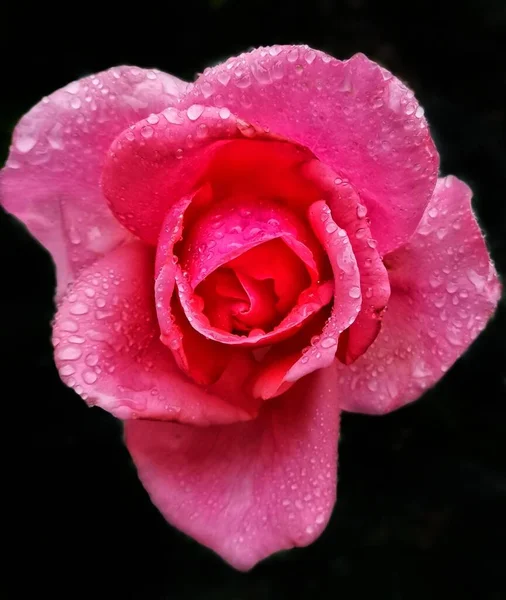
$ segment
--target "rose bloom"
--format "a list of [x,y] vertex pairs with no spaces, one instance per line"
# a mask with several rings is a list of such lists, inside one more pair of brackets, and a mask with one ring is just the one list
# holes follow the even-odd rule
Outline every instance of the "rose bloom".
[[58,309],[53,326],[55,359],[61,378],[91,406],[99,406],[124,421],[125,441],[151,499],[170,523],[215,551],[236,568],[246,570],[277,550],[310,544],[325,528],[335,502],[340,410],[382,415],[407,404],[439,380],[482,330],[498,302],[500,287],[471,206],[471,189],[453,176],[438,179],[438,154],[415,94],[389,72],[360,54],[344,62],[304,46],[278,46],[257,49],[209,69],[192,84],[155,70],[121,66],[75,82],[43,99],[18,123],[1,181],[2,202],[50,252],[56,265]]

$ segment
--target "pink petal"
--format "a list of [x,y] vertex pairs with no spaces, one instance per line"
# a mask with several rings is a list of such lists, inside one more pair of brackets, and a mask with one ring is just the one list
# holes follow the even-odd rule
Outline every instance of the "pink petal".
[[107,149],[118,134],[133,123],[176,103],[180,95],[186,90],[187,84],[167,74],[133,67],[118,67],[74,82],[44,99],[27,113],[16,126],[8,160],[1,176],[1,199],[5,208],[25,223],[29,230],[51,253],[56,264],[59,296],[80,270],[130,237],[111,214],[98,185]]
[[243,255],[249,250],[271,240],[281,238],[306,265],[315,280],[319,278],[319,270],[323,260],[323,252],[307,224],[294,212],[278,202],[260,197],[252,197],[243,193],[216,204],[196,222],[185,237],[180,256],[182,268],[188,271],[188,278],[192,287],[196,288],[201,281],[217,268]]
[[326,367],[334,362],[339,337],[355,320],[362,304],[362,298],[360,286],[360,273],[346,232],[335,223],[328,207],[324,201],[318,201],[312,205],[309,211],[309,218],[315,233],[326,250],[329,257],[334,274],[334,302],[331,314],[320,335],[312,339],[311,345],[291,368],[285,376],[285,380],[293,382],[317,369]]
[[252,329],[247,337],[238,335],[224,331],[213,326],[203,311],[204,305],[201,298],[194,292],[186,279],[181,273],[180,269],[176,266],[176,282],[180,300],[187,318],[191,323],[193,328],[207,338],[223,344],[235,347],[250,348],[274,343],[283,340],[297,332],[309,318],[330,302],[332,295],[330,282],[325,282],[309,287],[299,295],[298,303],[279,324],[270,331],[266,332],[260,329]]
[[360,193],[362,201],[368,206],[373,235],[382,254],[406,241],[415,229],[433,192],[438,170],[438,154],[429,133],[422,109],[409,90],[396,78],[360,53],[343,62],[304,46],[277,46],[269,48],[261,48],[226,61],[202,75],[182,101],[185,108],[195,103],[223,105],[243,119],[305,146],[322,161],[336,170],[341,178],[346,177]]
[[252,373],[251,384],[253,395],[258,398],[269,399],[285,392],[294,382],[316,370],[330,366],[334,362],[340,337],[354,322],[361,308],[362,300],[360,285],[360,273],[346,232],[335,223],[328,207],[324,201],[318,201],[312,205],[309,211],[309,218],[316,234],[327,251],[334,274],[334,301],[330,315],[325,309],[321,310],[310,319],[296,336],[274,346],[260,363],[256,371]]
[[[250,418],[250,414],[189,381],[180,371],[167,348],[159,340],[159,331],[154,310],[153,276],[154,258],[152,250],[137,241],[116,249],[90,267],[83,270],[61,302],[55,318],[54,331],[55,360],[62,380],[92,405],[97,405],[122,419],[135,418],[172,420],[199,425],[234,422]],[[229,383],[229,395],[233,400],[240,382],[235,380],[235,387]]]
[[139,122],[133,127],[125,131],[113,142],[108,153],[103,170],[102,187],[111,209],[121,223],[141,239],[151,244],[156,244],[165,215],[173,203],[185,196],[190,195],[200,186],[209,165],[219,148],[235,139],[256,136],[260,139],[269,138],[268,134],[253,128],[247,123],[238,119],[227,110],[200,106],[191,106],[186,110],[180,111],[171,107],[157,115]]
[[346,410],[368,413],[386,413],[418,398],[424,390],[436,383],[477,337],[494,311],[500,295],[500,287],[483,238],[471,208],[471,189],[453,176],[439,179],[433,197],[415,233],[409,243],[384,258],[389,272],[392,292],[381,333],[368,351],[350,367],[338,363],[341,405]]
[[[377,242],[371,236],[366,207],[360,203],[358,194],[348,183],[336,177],[335,172],[319,161],[314,160],[305,164],[303,168],[304,175],[317,184],[324,194],[334,221],[347,232],[360,273],[360,283],[362,295],[362,305],[361,310],[354,323],[344,332],[339,341],[338,358],[347,364],[352,362],[365,352],[380,332],[382,316],[390,296],[390,287],[387,271],[377,250]],[[325,218],[324,212],[321,218]]]
[[183,229],[183,222],[188,210],[193,203],[200,205],[210,199],[209,186],[202,186],[195,194],[183,198],[171,206],[166,215],[160,234],[156,254],[155,273],[157,274],[155,286],[156,311],[161,331],[160,340],[171,350],[178,365],[185,373],[190,374],[193,380],[202,385],[206,385],[217,381],[229,363],[231,356],[228,348],[202,336],[189,324],[177,300],[174,301],[175,278],[178,271],[176,266],[177,258],[174,252],[174,246],[181,240]]
[[[305,357],[313,348],[310,343],[318,344],[322,332],[331,315],[332,306],[326,306],[318,312],[293,336],[270,347],[264,355],[258,355],[258,364],[256,369],[252,370],[248,385],[253,397],[258,399],[267,400],[283,394],[294,384],[296,380],[288,381],[287,375],[302,357],[302,365],[309,361]],[[312,360],[317,360],[315,355]],[[317,365],[314,370],[318,369]]]
[[171,524],[215,551],[237,569],[248,570],[261,560],[279,550],[308,545],[318,537],[326,526],[335,501],[339,413],[336,403],[335,373],[333,369],[320,371],[298,383],[281,398],[265,404],[257,419],[246,424],[198,429],[182,425],[142,421],[129,421],[125,428],[127,445],[137,467],[140,479],[157,507]]

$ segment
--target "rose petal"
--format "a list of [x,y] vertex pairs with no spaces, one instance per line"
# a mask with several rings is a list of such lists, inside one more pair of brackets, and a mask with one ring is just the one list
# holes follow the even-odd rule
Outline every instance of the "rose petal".
[[334,274],[334,302],[331,314],[324,326],[320,335],[312,341],[310,349],[291,367],[285,377],[285,381],[295,381],[317,369],[327,367],[334,361],[339,337],[355,320],[362,304],[362,298],[360,286],[360,273],[346,232],[335,223],[328,207],[324,201],[318,201],[312,205],[309,211],[309,218],[315,233],[326,250],[329,257]]
[[309,544],[321,534],[328,520],[335,500],[339,412],[336,405],[335,371],[327,368],[318,372],[297,384],[280,399],[265,404],[257,419],[247,424],[197,429],[188,426],[142,421],[130,421],[125,425],[126,443],[136,465],[140,479],[157,507],[170,523],[218,553],[235,568],[247,570],[269,555],[280,550]]
[[[200,107],[197,112],[191,105],[187,110],[181,111],[171,107],[152,118],[140,121],[132,128],[125,131],[112,143],[105,162],[102,180],[102,188],[112,211],[124,226],[148,244],[156,244],[165,215],[173,203],[190,194],[203,183],[202,179],[212,159],[219,148],[233,140],[253,135],[250,126],[230,113],[213,107]],[[253,129],[254,135],[261,139],[270,137],[265,132]]]
[[343,408],[351,411],[382,414],[394,410],[419,397],[424,390],[436,383],[481,332],[496,306],[500,293],[499,284],[478,225],[471,209],[471,191],[466,184],[451,176],[439,180],[433,197],[415,233],[409,243],[384,258],[389,271],[392,292],[381,333],[367,352],[349,367],[338,364],[341,402]]
[[265,400],[283,393],[294,382],[312,372],[329,366],[334,362],[340,336],[353,324],[361,307],[360,273],[346,232],[335,223],[328,207],[324,201],[318,201],[312,205],[309,211],[309,218],[316,234],[327,251],[334,274],[334,302],[330,314],[325,310],[321,310],[310,319],[295,337],[273,347],[260,363],[257,370],[251,375],[251,385],[254,396]]
[[254,139],[235,140],[219,148],[210,163],[207,172],[208,181],[211,181],[217,197],[231,197],[244,194],[246,189],[250,196],[261,198],[276,198],[292,208],[301,208],[305,211],[310,204],[319,199],[317,188],[299,172],[299,168],[306,161],[314,158],[313,154],[300,145],[284,141],[258,141]]
[[264,355],[259,356],[257,368],[252,370],[250,378],[247,384],[253,397],[265,400],[281,395],[293,385],[295,381],[287,381],[287,375],[293,366],[303,357],[302,365],[308,361],[304,358],[313,349],[311,342],[318,344],[322,331],[331,315],[332,307],[326,306],[307,321],[297,334],[284,341],[271,346]]
[[135,418],[172,420],[199,425],[214,423],[229,423],[250,418],[250,413],[234,405],[238,390],[242,389],[242,380],[229,381],[230,403],[187,380],[175,363],[169,351],[158,339],[159,331],[154,310],[153,276],[154,258],[152,249],[136,241],[116,249],[90,267],[83,270],[59,306],[54,325],[55,360],[62,380],[92,405],[97,405],[122,419]]
[[376,240],[372,239],[366,207],[360,203],[358,194],[348,183],[336,177],[335,172],[319,161],[313,160],[303,166],[302,171],[306,177],[317,184],[324,194],[334,221],[347,232],[360,273],[360,283],[362,295],[362,305],[361,310],[355,321],[340,337],[337,355],[342,362],[351,363],[364,353],[378,335],[381,327],[381,320],[390,295],[390,287],[387,271],[378,252]]
[[243,255],[249,250],[271,240],[281,238],[305,264],[314,281],[319,279],[323,263],[324,255],[320,245],[305,222],[300,219],[298,215],[278,202],[267,199],[242,194],[216,204],[194,224],[184,241],[180,256],[182,268],[188,271],[190,284],[194,289],[206,277],[217,268]]
[[378,240],[380,252],[385,253],[406,241],[415,229],[432,194],[438,172],[438,156],[421,109],[411,91],[387,71],[361,54],[343,62],[304,46],[277,46],[270,48],[260,48],[230,59],[202,75],[182,101],[183,108],[195,103],[225,105],[233,112],[244,119],[305,146],[323,162],[335,169],[341,177],[346,176],[361,195],[371,217],[373,237]]
[[8,160],[2,172],[0,197],[5,208],[25,223],[29,230],[50,252],[56,264],[59,295],[82,268],[130,237],[111,214],[99,187],[99,183],[106,152],[114,138],[131,124],[176,103],[188,84],[164,73],[131,67],[118,67],[74,82],[44,99],[27,113],[16,126]]
[[187,318],[191,323],[192,327],[207,338],[231,346],[244,348],[270,344],[283,340],[297,332],[309,318],[330,302],[332,297],[332,285],[329,281],[317,284],[303,291],[299,296],[298,303],[280,323],[275,328],[268,332],[258,329],[252,329],[248,337],[227,332],[212,326],[208,318],[203,311],[204,306],[202,300],[193,290],[186,279],[181,273],[180,269],[176,266],[176,283],[180,300]]

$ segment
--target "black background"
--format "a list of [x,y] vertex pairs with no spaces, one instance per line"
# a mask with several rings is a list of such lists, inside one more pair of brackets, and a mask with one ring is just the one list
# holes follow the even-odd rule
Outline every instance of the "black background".
[[[50,257],[29,237],[20,223],[0,212],[1,273],[0,332],[3,437],[9,448],[4,454],[4,496],[10,503],[3,520],[14,531],[3,540],[15,586],[4,597],[25,598],[35,593],[58,597],[256,599],[311,597],[413,599],[432,597],[506,598],[506,530],[503,524],[506,505],[506,307],[504,295],[496,316],[470,350],[422,400],[387,417],[344,416],[341,434],[338,503],[326,532],[313,546],[271,557],[248,574],[237,573],[210,552],[166,525],[139,483],[122,442],[119,423],[99,409],[90,410],[56,375],[49,339],[54,276]],[[0,158],[5,159],[11,131],[18,118],[43,96],[80,77],[119,64],[156,67],[190,80],[207,66],[251,47],[276,43],[306,43],[343,59],[360,50],[387,67],[413,87],[424,108],[442,157],[441,173],[454,173],[473,186],[475,208],[502,278],[506,273],[506,150],[504,142],[506,93],[506,5],[503,0],[402,2],[372,0],[281,2],[262,0],[211,0],[175,2],[168,0],[162,9],[150,3],[121,4],[107,17],[105,8],[72,2],[59,7],[10,5],[1,12]]]

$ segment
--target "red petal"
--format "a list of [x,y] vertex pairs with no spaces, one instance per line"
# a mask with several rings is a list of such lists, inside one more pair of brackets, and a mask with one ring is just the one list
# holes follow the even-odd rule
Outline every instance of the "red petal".
[[[140,121],[122,133],[112,144],[106,158],[102,178],[102,187],[113,213],[130,231],[149,244],[156,244],[165,215],[173,203],[192,193],[204,183],[202,179],[218,149],[235,139],[242,139],[244,135],[251,135],[248,124],[227,112],[216,108],[190,107],[183,112],[171,107],[158,115]],[[252,130],[260,139],[269,137],[265,132]]]

